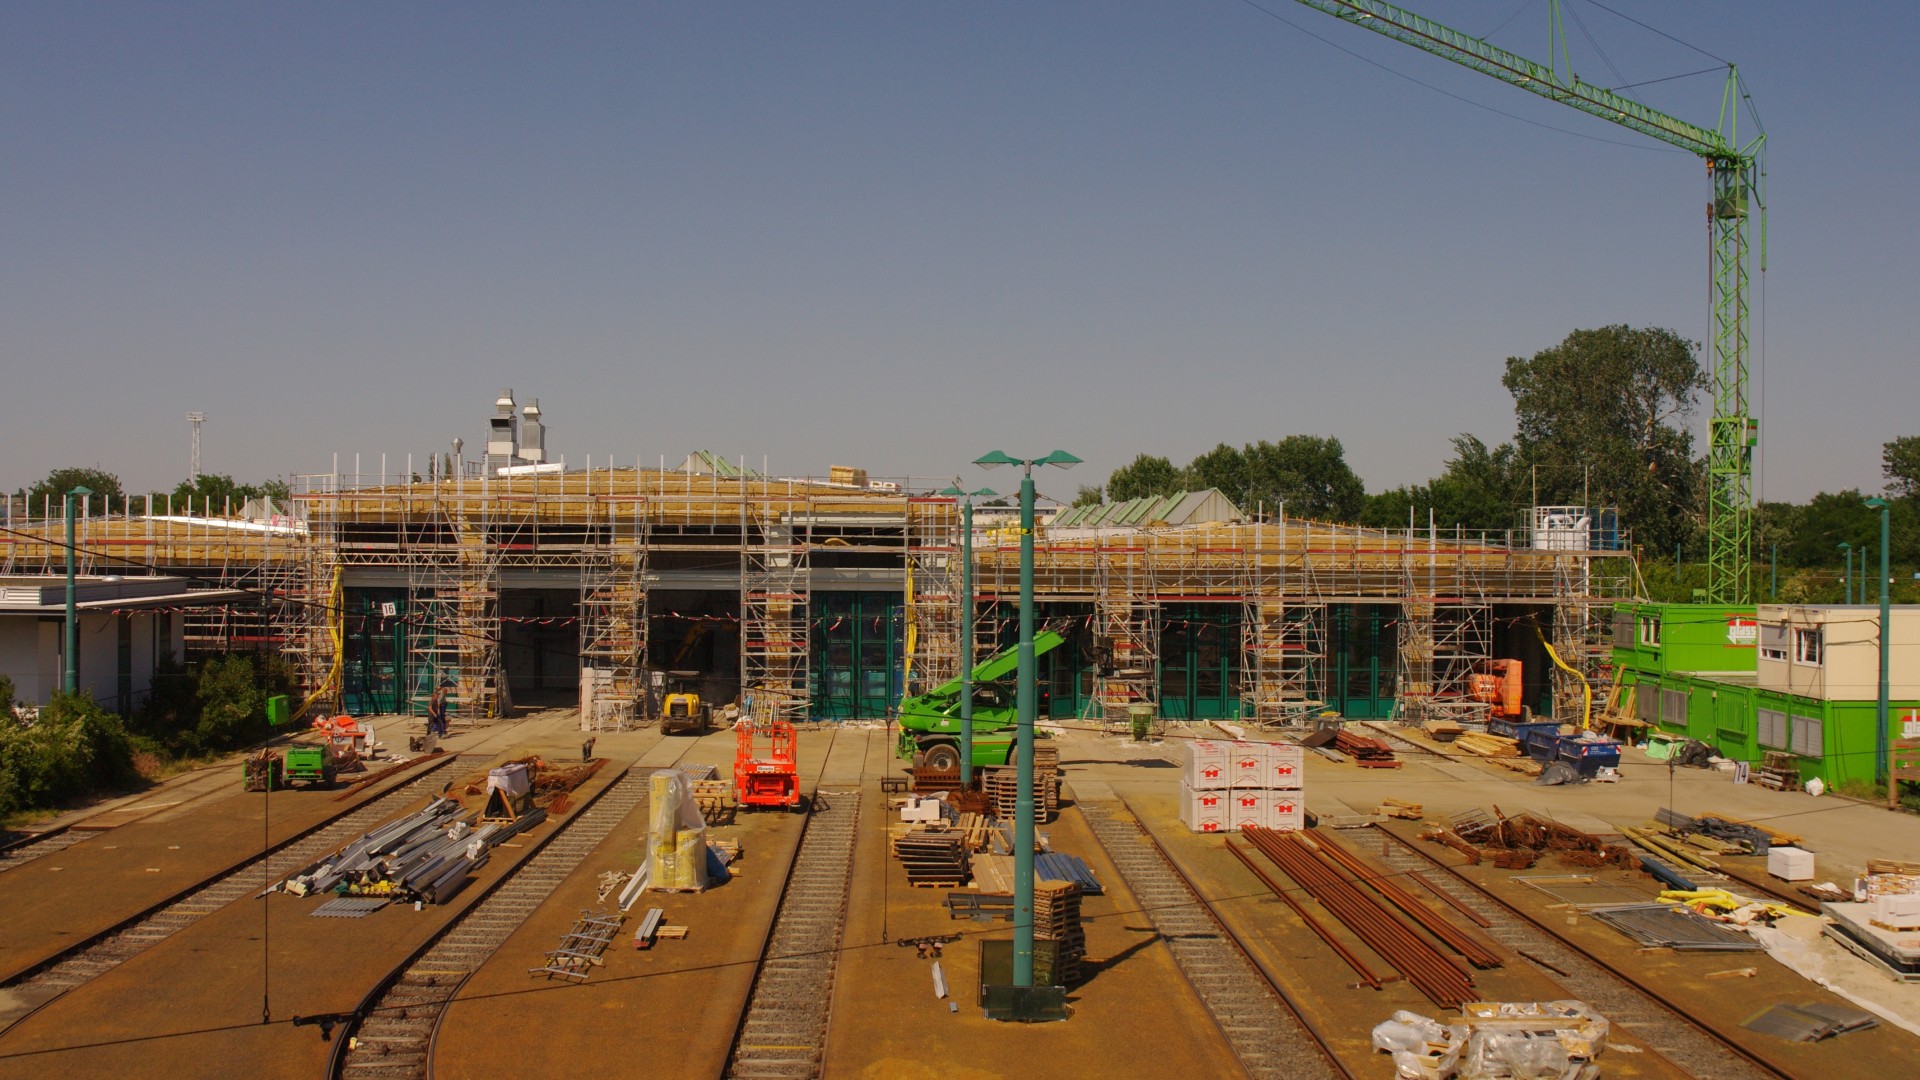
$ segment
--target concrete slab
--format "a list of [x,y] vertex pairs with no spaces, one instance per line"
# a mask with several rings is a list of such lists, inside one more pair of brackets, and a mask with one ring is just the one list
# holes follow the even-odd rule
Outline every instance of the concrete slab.
[[[234,903],[39,1009],[0,1035],[0,1075],[68,1075],[171,1078],[217,1072],[264,1077],[312,1077],[323,1070],[329,1048],[315,1028],[292,1026],[293,1016],[350,1012],[384,973],[482,897],[483,886],[506,875],[536,851],[530,841],[559,827],[556,819],[525,835],[521,848],[497,848],[489,861],[450,905],[388,908],[364,919],[313,919],[309,914],[319,900],[282,895]],[[572,800],[575,808],[618,778],[631,759],[610,761]]]

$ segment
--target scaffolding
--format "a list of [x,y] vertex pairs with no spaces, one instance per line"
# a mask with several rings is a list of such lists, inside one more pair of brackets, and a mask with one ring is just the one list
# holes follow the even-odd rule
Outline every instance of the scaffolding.
[[906,502],[906,617],[908,628],[908,665],[904,681],[906,694],[917,694],[960,676],[961,595],[960,518],[957,501],[949,496],[910,497]]
[[408,702],[411,710],[423,711],[435,688],[451,682],[446,709],[449,725],[457,720],[469,725],[499,717],[511,708],[500,666],[500,631],[497,558],[500,547],[490,540],[493,511],[500,501],[485,497],[484,485],[481,498],[434,498],[427,506],[423,528],[425,543],[413,549],[406,561],[408,594],[420,620],[409,638]]
[[1160,685],[1159,647],[1161,616],[1151,532],[1143,531],[1135,537],[1108,537],[1096,549],[1094,567],[1096,574],[1093,627],[1096,655],[1100,657],[1091,705],[1101,719],[1113,724],[1128,721],[1130,705],[1158,706]]
[[[1250,527],[1243,561],[1241,717],[1264,726],[1302,722],[1325,704],[1327,604],[1310,596],[1290,593],[1286,527],[1283,521],[1277,535]],[[1263,547],[1263,536],[1278,542],[1276,548]]]
[[654,717],[656,709],[649,693],[646,663],[649,621],[646,573],[648,546],[648,507],[643,496],[620,497],[609,494],[594,502],[582,559],[579,606],[582,731],[621,731]]
[[740,485],[741,688],[749,716],[798,722],[810,715],[811,657],[808,531],[813,517],[805,495],[749,497],[748,484]]

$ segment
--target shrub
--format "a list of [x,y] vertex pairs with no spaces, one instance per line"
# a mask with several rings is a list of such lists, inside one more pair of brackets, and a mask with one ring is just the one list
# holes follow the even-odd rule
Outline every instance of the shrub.
[[95,789],[127,783],[137,778],[132,765],[132,743],[121,721],[84,695],[61,692],[40,712],[39,720],[29,728],[8,721],[0,726],[0,814],[52,806]]

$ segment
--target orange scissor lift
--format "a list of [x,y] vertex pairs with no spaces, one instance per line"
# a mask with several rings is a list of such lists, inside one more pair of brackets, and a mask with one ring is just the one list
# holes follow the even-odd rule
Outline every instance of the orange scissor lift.
[[737,801],[741,806],[797,809],[801,805],[797,767],[797,734],[793,725],[785,720],[771,719],[757,722],[744,718],[736,724],[737,750],[734,772]]

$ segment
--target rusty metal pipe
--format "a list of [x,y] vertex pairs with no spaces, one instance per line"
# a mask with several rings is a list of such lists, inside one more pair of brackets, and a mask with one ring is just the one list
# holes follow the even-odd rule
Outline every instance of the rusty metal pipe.
[[1333,935],[1293,896],[1292,891],[1281,886],[1243,851],[1228,840],[1226,846],[1252,873],[1292,908],[1294,912],[1354,970],[1368,986],[1376,990],[1381,988],[1382,982],[1359,957]]

